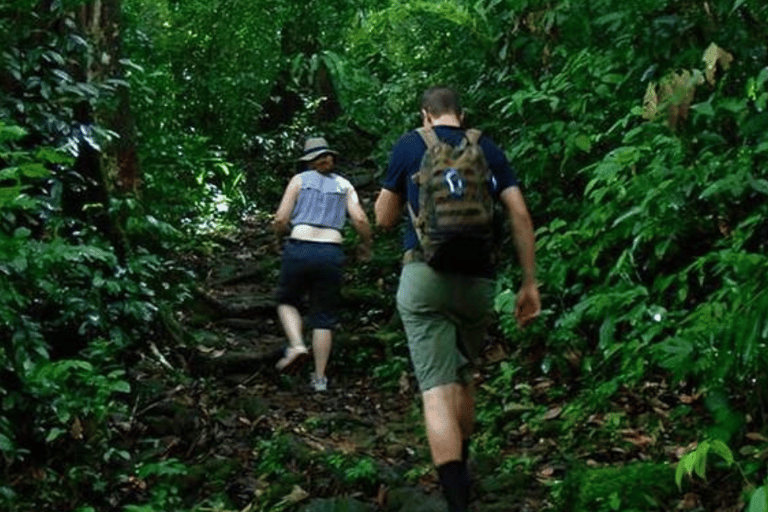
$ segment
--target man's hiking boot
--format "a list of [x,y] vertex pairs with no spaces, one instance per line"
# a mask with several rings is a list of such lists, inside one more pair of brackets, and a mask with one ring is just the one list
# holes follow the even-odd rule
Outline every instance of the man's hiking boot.
[[289,347],[285,349],[284,357],[279,360],[276,364],[276,369],[284,373],[294,374],[300,370],[309,359],[309,353],[307,348],[302,346],[298,347],[289,346]]

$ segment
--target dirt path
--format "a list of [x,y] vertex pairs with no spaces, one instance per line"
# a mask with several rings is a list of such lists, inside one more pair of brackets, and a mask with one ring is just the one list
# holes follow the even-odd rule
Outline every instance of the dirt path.
[[[155,451],[161,460],[179,459],[192,468],[186,479],[186,497],[190,507],[218,494],[225,494],[238,510],[318,512],[349,511],[444,512],[445,505],[440,495],[424,438],[419,403],[406,354],[392,340],[402,333],[391,317],[398,262],[384,259],[365,265],[350,265],[342,322],[328,369],[329,391],[316,394],[309,386],[310,363],[298,376],[283,376],[273,368],[286,343],[276,317],[272,294],[279,270],[279,250],[265,220],[250,219],[233,239],[221,241],[222,250],[206,261],[189,261],[204,276],[195,299],[180,319],[167,322],[174,343],[160,347],[134,368],[134,377],[149,397],[135,412],[132,432],[158,441]],[[540,378],[520,383],[519,396],[511,397],[522,408],[505,413],[503,429],[507,437],[499,452],[486,453],[475,447],[473,469],[476,477],[474,512],[557,510],[560,505],[550,503],[552,483],[565,481],[560,499],[578,502],[572,510],[588,510],[609,494],[635,488],[637,479],[651,483],[646,492],[659,496],[657,510],[674,510],[679,499],[668,466],[649,462],[672,455],[678,448],[664,429],[672,427],[668,413],[680,400],[664,381],[647,382],[641,394],[616,393],[610,404],[619,414],[644,421],[605,436],[606,415],[592,415],[586,425],[575,425],[570,436],[585,436],[583,444],[570,439],[567,449],[559,437],[564,400],[551,390],[565,385]],[[490,363],[477,377],[481,383],[494,362],[509,357],[500,338],[485,355]],[[653,416],[660,432],[647,432],[648,416]],[[529,423],[514,417],[538,410]],[[666,482],[658,489],[652,488],[656,480]]]
[[[384,389],[371,370],[386,357],[386,348],[374,335],[393,312],[371,307],[371,302],[346,295],[345,323],[339,333],[329,367],[329,390],[318,394],[309,387],[310,362],[297,376],[283,376],[273,369],[285,343],[271,297],[279,266],[279,251],[265,221],[251,219],[236,238],[222,242],[224,250],[211,261],[192,262],[205,277],[197,296],[183,317],[175,336],[180,345],[157,350],[155,361],[138,366],[135,376],[146,387],[160,387],[169,369],[182,369],[188,380],[165,391],[137,412],[146,434],[163,439],[162,457],[176,457],[199,469],[187,485],[198,499],[223,488],[237,507],[255,509],[277,499],[281,507],[296,501],[295,510],[348,510],[358,510],[443,510],[421,435],[421,419],[411,379],[406,373],[390,378]],[[212,473],[222,476],[211,480],[203,476]],[[391,293],[378,300],[391,302]]]

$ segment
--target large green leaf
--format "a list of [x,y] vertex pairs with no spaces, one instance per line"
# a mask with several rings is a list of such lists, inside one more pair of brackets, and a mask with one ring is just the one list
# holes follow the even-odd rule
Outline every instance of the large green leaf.
[[42,178],[50,176],[50,172],[42,163],[28,163],[26,164],[20,164],[19,169],[22,175],[31,178]]
[[22,188],[19,184],[15,186],[0,186],[0,208],[4,208],[13,202],[21,195]]
[[768,512],[768,485],[763,485],[755,490],[750,498],[749,503],[748,512]]
[[17,126],[8,126],[0,123],[0,144],[11,141],[19,140],[27,134],[27,130],[21,127]]

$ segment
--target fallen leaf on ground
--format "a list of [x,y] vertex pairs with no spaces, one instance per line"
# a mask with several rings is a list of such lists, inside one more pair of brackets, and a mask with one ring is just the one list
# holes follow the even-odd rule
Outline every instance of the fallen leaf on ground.
[[537,472],[537,477],[541,480],[548,480],[552,478],[553,478],[554,472],[554,468],[550,467],[545,467]]
[[298,485],[294,485],[292,491],[281,500],[281,503],[286,504],[295,504],[301,502],[309,497],[309,493],[308,493]]

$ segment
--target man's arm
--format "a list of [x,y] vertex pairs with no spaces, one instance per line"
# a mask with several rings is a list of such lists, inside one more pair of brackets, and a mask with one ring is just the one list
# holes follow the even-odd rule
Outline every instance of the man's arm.
[[532,221],[520,189],[515,186],[505,188],[501,193],[500,198],[508,212],[513,232],[518,258],[523,271],[523,284],[531,282],[535,282],[535,241]]
[[359,258],[367,261],[370,257],[372,241],[372,231],[366,214],[361,204],[357,193],[354,188],[350,186],[347,193],[347,209],[352,225],[362,239],[362,244],[359,250]]
[[376,223],[379,226],[385,229],[390,229],[397,225],[401,218],[402,212],[404,205],[404,198],[399,194],[387,189],[381,189],[374,206]]
[[291,215],[300,191],[301,184],[301,180],[300,176],[296,175],[290,181],[285,190],[273,221],[273,230],[279,239],[289,232],[289,226]]
[[523,272],[523,282],[517,296],[515,315],[520,326],[525,327],[539,315],[541,306],[539,293],[535,275],[535,240],[532,221],[524,199],[519,187],[513,186],[504,189],[499,197],[509,213],[517,255]]

